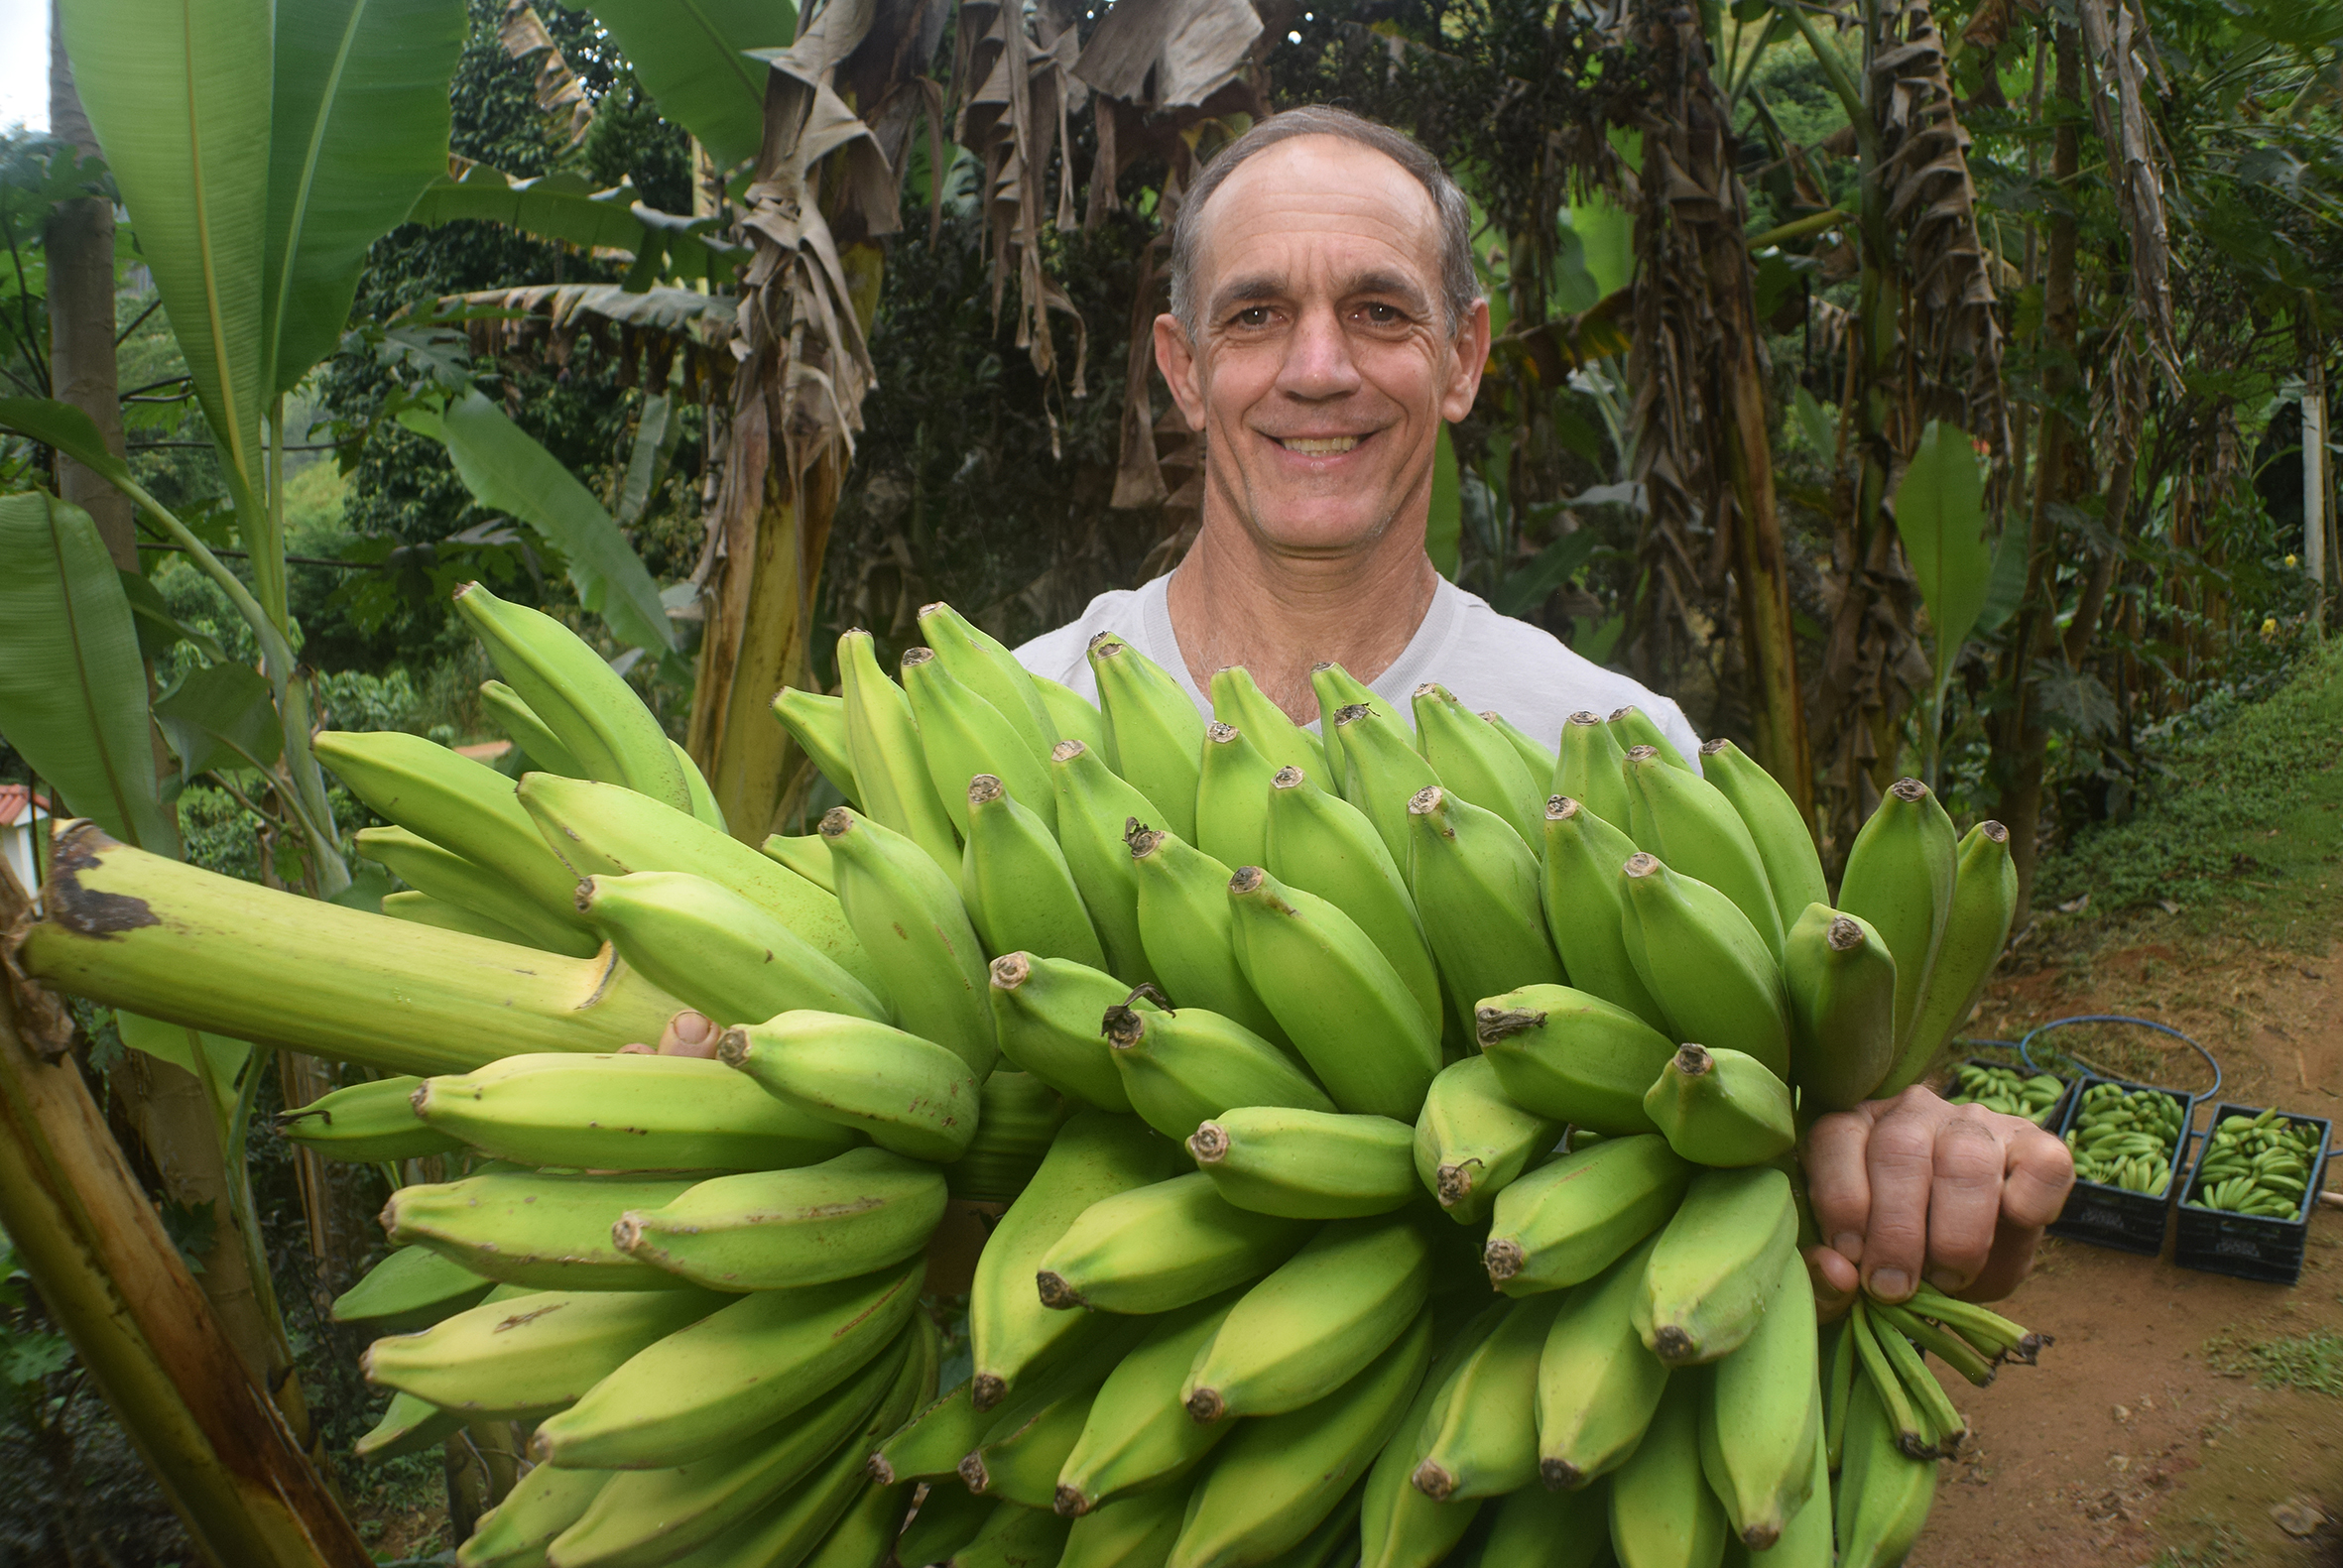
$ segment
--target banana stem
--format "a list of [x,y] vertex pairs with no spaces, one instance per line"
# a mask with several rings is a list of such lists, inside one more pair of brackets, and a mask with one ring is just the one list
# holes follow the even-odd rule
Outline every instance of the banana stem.
[[1897,1433],[1897,1445],[1903,1452],[1916,1458],[1931,1446],[1928,1435],[1922,1430],[1904,1383],[1877,1338],[1870,1317],[1867,1300],[1859,1297],[1850,1315],[1850,1332],[1854,1333],[1857,1353],[1874,1388],[1884,1404]]
[[1928,1321],[1903,1307],[1885,1303],[1874,1303],[1872,1309],[1875,1315],[1920,1347],[1937,1355],[1973,1385],[1981,1387],[1989,1386],[1997,1376],[1995,1365],[1974,1347],[1954,1333]]
[[1903,1383],[1916,1412],[1932,1429],[1928,1453],[1912,1453],[1911,1457],[1923,1458],[1954,1453],[1967,1432],[1964,1420],[1913,1345],[1898,1330],[1892,1317],[1880,1310],[1890,1304],[1872,1303],[1867,1307],[1878,1346]]
[[1851,1314],[1836,1327],[1826,1387],[1825,1423],[1828,1469],[1834,1474],[1841,1469],[1848,1413],[1852,1402],[1856,1365],[1856,1341]]
[[2013,1358],[2033,1364],[2039,1349],[2051,1343],[2050,1337],[2037,1335],[1983,1306],[1949,1297],[1925,1282],[1905,1307],[1913,1314],[1936,1321],[1966,1339],[1982,1353],[1998,1358]]

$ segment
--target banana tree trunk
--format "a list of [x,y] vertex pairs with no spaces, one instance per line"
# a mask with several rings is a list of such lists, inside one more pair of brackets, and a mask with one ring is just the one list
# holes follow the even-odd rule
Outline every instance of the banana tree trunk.
[[[302,1445],[246,1370],[201,1289],[187,1271],[112,1138],[65,1044],[64,1015],[54,996],[0,977],[0,1219],[43,1299],[207,1560],[218,1568],[370,1568],[371,1557]],[[0,867],[0,929],[27,918],[24,890]]]
[[[125,436],[119,401],[115,332],[115,223],[112,203],[101,196],[59,202],[51,211],[44,237],[51,335],[50,358],[53,396],[88,414],[113,455],[125,454]],[[58,494],[89,514],[118,568],[138,570],[132,503],[126,495],[91,470],[61,452],[55,457]],[[76,91],[55,11],[51,21],[50,85],[52,135],[87,159],[101,155]]]

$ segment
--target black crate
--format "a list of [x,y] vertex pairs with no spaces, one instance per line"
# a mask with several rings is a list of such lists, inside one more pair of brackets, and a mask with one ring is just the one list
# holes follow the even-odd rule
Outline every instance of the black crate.
[[2070,1084],[2064,1110],[2056,1130],[2062,1140],[2078,1116],[2085,1092],[2101,1083],[2113,1083],[2127,1091],[2145,1090],[2177,1100],[2181,1109],[2181,1132],[2171,1153],[2171,1176],[2164,1195],[2158,1197],[2105,1184],[2077,1179],[2058,1218],[2048,1228],[2050,1234],[2125,1252],[2153,1256],[2160,1252],[2167,1212],[2181,1183],[2180,1168],[2188,1146],[2188,1124],[2194,1098],[2182,1091],[2086,1074]]
[[2190,1165],[2177,1210],[2174,1262],[2183,1267],[2289,1285],[2298,1282],[2310,1211],[2318,1201],[2332,1134],[2331,1124],[2325,1119],[2281,1111],[2282,1120],[2316,1126],[2321,1134],[2319,1152],[2311,1159],[2302,1203],[2290,1219],[2241,1215],[2207,1208],[2190,1201],[2212,1132],[2231,1116],[2258,1117],[2264,1108],[2223,1104],[2216,1107]]
[[[2027,1076],[2041,1075],[2056,1078],[2065,1086],[2060,1098],[2051,1105],[2049,1116],[2040,1124],[2046,1131],[2062,1128],[2067,1104],[2073,1093],[2075,1079],[2045,1068],[2036,1069],[2022,1061],[2015,1063],[1971,1056],[1959,1065],[2012,1068]],[[1946,1078],[1940,1097],[1947,1098],[1957,1087],[1957,1067]]]

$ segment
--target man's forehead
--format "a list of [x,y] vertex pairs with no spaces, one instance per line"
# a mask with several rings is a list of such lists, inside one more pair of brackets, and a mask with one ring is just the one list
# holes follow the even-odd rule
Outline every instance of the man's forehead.
[[1272,145],[1233,170],[1200,212],[1199,258],[1207,275],[1246,270],[1263,241],[1322,235],[1350,250],[1383,251],[1382,269],[1399,262],[1408,270],[1436,275],[1439,263],[1438,212],[1425,186],[1391,157],[1367,145],[1331,135],[1308,135]]

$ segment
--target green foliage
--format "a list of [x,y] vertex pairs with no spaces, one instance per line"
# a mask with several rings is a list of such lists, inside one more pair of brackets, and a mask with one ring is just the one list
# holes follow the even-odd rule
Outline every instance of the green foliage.
[[2226,1336],[2207,1344],[2207,1360],[2215,1369],[2236,1376],[2251,1376],[2263,1387],[2284,1387],[2343,1396],[2343,1335],[2321,1328],[2300,1336],[2281,1338],[2241,1345]]

